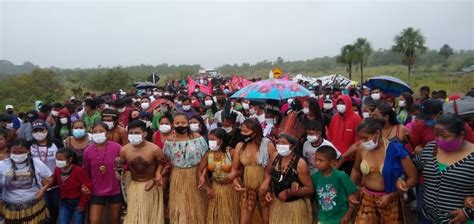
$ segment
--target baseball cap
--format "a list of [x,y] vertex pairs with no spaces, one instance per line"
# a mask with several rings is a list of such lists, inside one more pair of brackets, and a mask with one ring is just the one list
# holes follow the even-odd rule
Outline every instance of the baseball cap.
[[38,119],[32,122],[32,129],[33,131],[39,129],[46,129],[47,127],[46,128],[46,123],[42,120]]
[[12,109],[14,109],[13,105],[6,105],[5,110]]
[[443,111],[443,107],[442,102],[438,101],[440,100],[428,99],[430,100],[426,100],[421,104],[420,113],[417,117],[418,118],[424,120],[430,119],[431,115],[435,115]]

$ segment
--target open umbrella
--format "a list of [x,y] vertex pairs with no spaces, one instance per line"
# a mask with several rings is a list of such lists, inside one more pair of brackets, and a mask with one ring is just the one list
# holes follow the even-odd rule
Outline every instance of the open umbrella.
[[167,99],[158,99],[154,101],[153,101],[147,110],[147,112],[151,112],[150,113],[154,111],[155,109],[163,104],[167,104],[170,108],[174,108],[174,103],[170,101]]
[[379,76],[368,79],[364,84],[364,85],[371,89],[376,88],[380,89],[380,90],[386,94],[388,94],[397,97],[401,95],[401,93],[406,92],[413,94],[413,90],[412,89],[408,84],[401,80],[397,78],[390,76]]
[[253,83],[241,89],[232,95],[231,98],[259,99],[267,99],[280,100],[297,97],[304,96],[308,96],[312,93],[305,88],[292,81],[285,80],[279,79],[269,79]]

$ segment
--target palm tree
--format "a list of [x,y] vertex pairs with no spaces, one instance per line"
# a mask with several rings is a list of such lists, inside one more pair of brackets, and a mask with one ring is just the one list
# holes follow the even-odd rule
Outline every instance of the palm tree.
[[343,63],[347,65],[347,69],[346,69],[349,75],[349,79],[353,80],[352,79],[352,67],[353,65],[356,61],[357,57],[355,49],[355,46],[353,45],[347,44],[349,45],[346,45],[341,48],[341,52],[339,56],[337,56],[337,60],[339,63]]
[[392,47],[392,51],[402,53],[402,62],[408,66],[408,75],[409,81],[411,81],[412,69],[416,61],[416,54],[421,53],[425,53],[428,47],[424,46],[425,42],[425,37],[421,33],[419,29],[415,29],[410,26],[402,31],[399,35],[396,35],[394,39],[395,43]]
[[354,44],[356,52],[357,57],[356,59],[359,64],[360,64],[361,82],[362,85],[364,81],[363,71],[363,67],[366,65],[367,65],[368,58],[372,52],[373,50],[370,43],[367,39],[363,38],[358,38]]

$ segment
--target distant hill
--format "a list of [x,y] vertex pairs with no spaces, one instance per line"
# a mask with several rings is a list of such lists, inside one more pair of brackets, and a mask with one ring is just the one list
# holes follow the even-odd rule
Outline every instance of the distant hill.
[[0,76],[11,75],[20,74],[31,73],[34,69],[39,68],[39,66],[32,64],[34,63],[28,62],[24,62],[23,65],[16,65],[11,62],[7,60],[0,60]]

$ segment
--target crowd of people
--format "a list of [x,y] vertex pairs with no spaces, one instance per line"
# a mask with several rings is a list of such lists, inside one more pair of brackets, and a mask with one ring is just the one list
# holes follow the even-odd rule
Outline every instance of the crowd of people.
[[[225,81],[213,83],[212,94],[201,92],[198,84],[192,93],[187,93],[186,82],[176,81],[169,85],[148,90],[97,95],[93,93],[61,102],[49,104],[40,102],[30,111],[19,113],[13,105],[5,105],[5,113],[0,115],[0,163],[1,215],[5,223],[103,223],[105,214],[108,223],[228,224],[272,223],[276,224],[337,223],[474,223],[474,150],[473,119],[443,112],[443,104],[457,97],[447,97],[446,91],[431,92],[427,86],[422,87],[417,97],[409,93],[393,97],[376,88],[352,87],[344,91],[332,86],[300,84],[310,88],[314,95],[273,101],[229,98],[235,90]],[[407,220],[406,205],[416,200],[417,221]],[[467,97],[474,97],[472,90]]]

